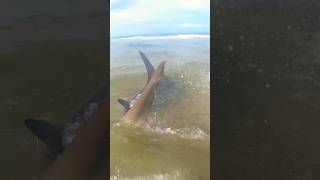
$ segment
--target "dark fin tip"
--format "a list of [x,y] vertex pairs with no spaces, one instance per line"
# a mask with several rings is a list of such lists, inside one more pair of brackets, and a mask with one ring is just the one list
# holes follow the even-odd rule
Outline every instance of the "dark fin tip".
[[118,102],[126,109],[124,110],[129,110],[130,108],[130,103],[127,101],[122,99],[118,99]]
[[148,81],[147,81],[148,83],[151,78],[154,72],[154,68],[150,61],[145,54],[140,51],[139,52],[141,57],[144,63],[145,67],[147,71],[148,77]]
[[55,154],[57,154],[61,153],[64,149],[62,145],[62,138],[61,131],[62,133],[62,128],[61,128],[54,126],[47,122],[42,120],[28,119],[27,118],[24,122],[25,125],[29,128],[31,132],[47,145],[50,150]]

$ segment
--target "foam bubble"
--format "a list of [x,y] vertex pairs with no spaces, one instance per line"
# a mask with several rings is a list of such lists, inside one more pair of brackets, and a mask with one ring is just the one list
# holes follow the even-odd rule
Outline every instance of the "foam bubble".
[[175,172],[168,174],[170,173],[161,173],[152,175],[144,176],[139,176],[131,178],[121,177],[119,175],[113,176],[110,177],[110,180],[142,180],[168,180],[168,179],[172,180],[185,179],[180,171],[175,171]]
[[191,139],[207,139],[211,136],[203,132],[200,128],[192,129],[187,128],[177,129],[165,128],[156,127],[151,129],[153,132],[161,134],[171,134],[176,135],[182,138]]

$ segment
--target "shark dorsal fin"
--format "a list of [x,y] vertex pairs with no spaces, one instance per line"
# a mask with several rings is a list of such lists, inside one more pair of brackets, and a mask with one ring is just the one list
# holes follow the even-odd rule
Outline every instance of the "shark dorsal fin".
[[118,102],[126,109],[124,110],[129,110],[130,108],[130,103],[127,101],[122,99],[118,99]]
[[61,128],[54,126],[47,122],[42,120],[28,119],[24,121],[24,122],[27,127],[42,141],[43,141],[54,154],[58,154],[62,152],[64,149],[62,145],[62,136],[61,131],[62,133],[62,128]]
[[147,57],[146,56],[145,54],[140,51],[139,50],[140,55],[142,58],[146,68],[148,75],[148,81],[147,81],[148,83],[151,78],[153,74],[154,70],[154,68]]

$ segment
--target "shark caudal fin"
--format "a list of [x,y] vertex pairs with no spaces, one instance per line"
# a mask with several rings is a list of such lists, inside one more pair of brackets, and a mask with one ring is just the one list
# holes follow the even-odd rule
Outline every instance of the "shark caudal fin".
[[122,99],[118,99],[118,101],[125,109],[127,112],[130,108],[130,102],[127,101]]
[[142,58],[146,68],[148,75],[148,79],[147,83],[148,83],[152,76],[154,72],[154,68],[147,57],[146,56],[145,54],[140,51],[139,50],[140,55]]
[[[148,84],[154,73],[154,68],[150,61],[149,60],[146,56],[145,54],[140,51],[139,52],[141,57],[143,61],[146,68],[147,74],[148,79],[146,84]],[[130,108],[130,102],[127,101],[122,99],[118,99],[118,101],[125,109],[127,112]]]
[[50,123],[40,120],[30,119],[28,119],[24,121],[25,125],[37,136],[40,140],[44,142],[53,153],[57,154],[61,153],[64,149],[62,145],[62,137],[61,133],[63,129],[52,125]]

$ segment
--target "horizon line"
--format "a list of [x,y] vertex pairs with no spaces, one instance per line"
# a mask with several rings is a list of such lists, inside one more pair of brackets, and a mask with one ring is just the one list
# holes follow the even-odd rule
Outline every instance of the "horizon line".
[[147,34],[141,34],[131,35],[115,36],[111,37],[110,35],[110,39],[125,38],[127,38],[139,36],[147,36],[164,35],[162,36],[167,35],[177,35],[181,34],[186,35],[210,35],[210,31],[209,33],[163,33]]

